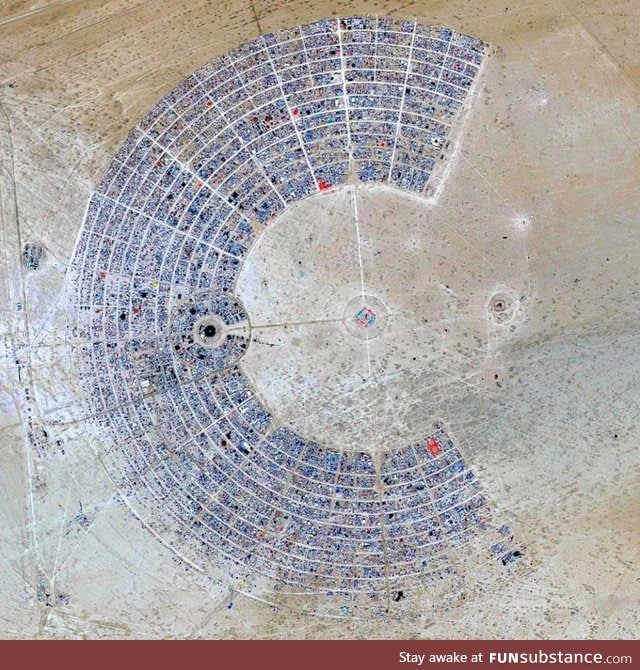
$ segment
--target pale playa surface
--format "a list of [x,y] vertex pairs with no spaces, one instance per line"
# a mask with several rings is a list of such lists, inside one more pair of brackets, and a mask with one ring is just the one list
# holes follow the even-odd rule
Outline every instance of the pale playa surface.
[[[161,2],[8,3],[0,15],[0,166],[2,278],[0,398],[2,549],[6,569],[0,578],[2,636],[180,637],[636,637],[639,629],[640,576],[638,414],[639,344],[637,317],[640,200],[638,194],[640,112],[639,10],[634,2],[497,3],[493,1],[424,3],[360,2],[291,3],[187,2],[174,9]],[[375,452],[414,439],[436,415],[444,417],[497,507],[514,517],[536,567],[493,593],[485,593],[434,614],[412,610],[384,621],[359,622],[297,616],[293,598],[280,610],[220,589],[202,574],[183,566],[116,499],[116,490],[99,457],[102,436],[78,415],[77,383],[64,340],[66,310],[63,282],[89,194],[129,129],[171,87],[211,58],[261,33],[329,16],[372,12],[447,25],[494,45],[443,190],[431,206],[375,188],[357,189],[358,232],[353,224],[353,193],[347,188],[302,201],[261,237],[243,271],[239,292],[252,318],[260,323],[322,322],[266,329],[264,339],[280,349],[276,366],[258,345],[247,354],[247,371],[275,409],[308,436],[357,444],[364,426],[373,427],[366,442]],[[385,332],[365,344],[336,327],[362,288],[387,306]],[[500,328],[491,323],[486,304],[496,290],[519,299],[514,319]],[[28,273],[21,264],[21,248],[31,241],[46,247],[42,269]],[[269,292],[255,289],[268,274]],[[318,341],[335,343],[325,353]]]

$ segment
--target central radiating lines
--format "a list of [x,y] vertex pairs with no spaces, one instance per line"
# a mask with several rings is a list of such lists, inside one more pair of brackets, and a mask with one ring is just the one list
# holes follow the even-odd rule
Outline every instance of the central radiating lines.
[[364,303],[365,292],[364,277],[364,271],[362,257],[362,251],[361,236],[359,224],[359,220],[357,203],[356,186],[350,187],[353,207],[353,212],[355,228],[356,232],[357,252],[360,277],[361,291],[361,295]]
[[[355,227],[357,252],[360,280],[362,302],[362,306],[365,307],[365,294],[364,271],[362,256],[362,246],[361,233],[359,223],[359,218],[357,202],[356,186],[351,186],[350,188],[353,207],[353,215]],[[368,374],[371,375],[371,356],[369,339],[365,337],[365,341],[367,356],[367,364]]]

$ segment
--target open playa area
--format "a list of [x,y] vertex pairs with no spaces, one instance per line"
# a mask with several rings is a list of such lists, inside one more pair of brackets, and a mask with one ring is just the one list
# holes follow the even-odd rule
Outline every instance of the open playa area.
[[0,554],[0,638],[16,638],[629,639],[640,634],[640,3],[636,0],[432,0],[295,0],[58,0],[9,0],[0,6]]

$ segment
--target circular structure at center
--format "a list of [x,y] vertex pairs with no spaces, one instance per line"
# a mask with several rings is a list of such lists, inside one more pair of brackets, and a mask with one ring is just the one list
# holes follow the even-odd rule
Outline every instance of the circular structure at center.
[[354,317],[357,325],[361,327],[366,328],[371,326],[375,324],[376,317],[375,312],[368,307],[364,306],[358,311]]
[[380,299],[368,294],[360,294],[348,301],[344,312],[343,321],[345,327],[348,333],[357,339],[364,340],[370,340],[378,337],[383,334],[388,322],[388,312],[386,307]]
[[213,347],[220,346],[225,334],[225,327],[221,320],[215,316],[208,314],[194,322],[193,327],[193,337],[194,341],[205,347]]
[[216,334],[216,330],[215,326],[211,325],[206,325],[205,327],[204,325],[203,333],[206,338],[213,338]]
[[247,320],[247,316],[240,302],[233,295],[205,290],[199,290],[178,301],[171,312],[169,333],[173,352],[177,365],[176,370],[182,375],[205,374],[231,367],[245,354],[250,341],[250,326]]

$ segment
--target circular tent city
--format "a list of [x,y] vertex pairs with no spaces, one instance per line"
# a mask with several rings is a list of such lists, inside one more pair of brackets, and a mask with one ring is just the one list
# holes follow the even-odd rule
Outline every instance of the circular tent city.
[[[296,597],[296,606],[315,613],[348,616],[449,602],[474,589],[485,590],[529,565],[526,553],[503,514],[498,513],[448,425],[453,400],[463,401],[479,379],[500,380],[487,361],[498,337],[508,337],[524,298],[517,279],[526,261],[511,255],[502,286],[470,270],[469,246],[450,236],[450,224],[433,208],[447,182],[490,48],[482,41],[446,28],[383,18],[355,17],[325,20],[262,36],[210,62],[163,97],[129,134],[91,196],[69,274],[78,369],[92,410],[112,437],[101,458],[136,516],[182,559],[243,593]],[[458,238],[465,239],[464,221],[459,221]]]

